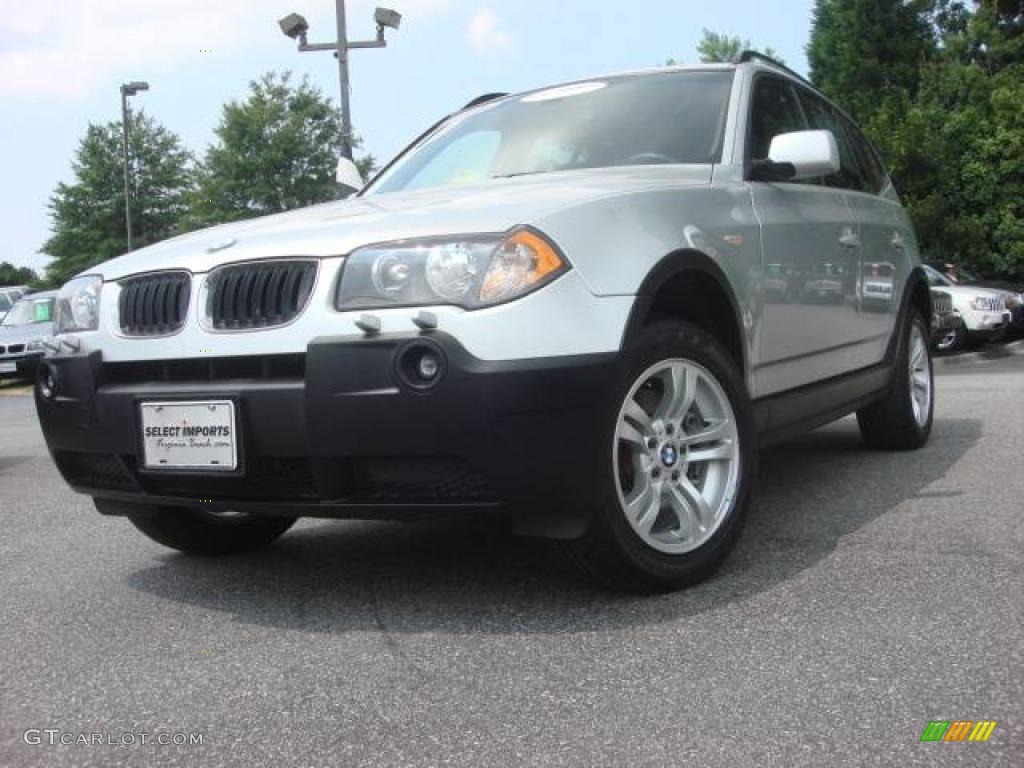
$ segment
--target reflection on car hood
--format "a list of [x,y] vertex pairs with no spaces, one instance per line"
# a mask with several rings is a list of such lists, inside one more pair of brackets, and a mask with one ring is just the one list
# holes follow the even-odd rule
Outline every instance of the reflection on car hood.
[[28,343],[29,341],[40,340],[45,337],[53,334],[53,323],[37,323],[15,326],[0,326],[0,345],[7,346],[13,344]]
[[943,285],[941,286],[933,286],[937,289],[948,293],[955,298],[970,300],[976,297],[997,298],[1005,298],[1007,292],[999,290],[990,289],[973,286],[958,285],[950,286]]
[[674,186],[708,184],[711,176],[711,165],[675,165],[568,171],[494,180],[472,185],[374,195],[318,205],[286,213],[222,225],[170,239],[114,259],[85,272],[113,280],[135,273],[184,268],[200,273],[226,262],[287,256],[340,256],[364,245],[395,240],[442,235],[503,232],[515,226],[530,223],[557,210],[594,199],[636,191]]

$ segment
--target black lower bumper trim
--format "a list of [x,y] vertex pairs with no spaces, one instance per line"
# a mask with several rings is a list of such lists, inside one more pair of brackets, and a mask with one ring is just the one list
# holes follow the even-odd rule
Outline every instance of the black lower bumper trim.
[[[221,379],[215,373],[251,370],[238,364],[204,365],[201,381],[164,376],[158,381],[140,380],[125,362],[107,366],[99,354],[49,359],[59,373],[60,388],[55,398],[36,397],[40,420],[50,449],[67,482],[83,493],[145,504],[203,504],[257,512],[350,517],[402,517],[417,511],[433,515],[438,509],[502,509],[532,519],[546,519],[600,504],[604,491],[594,472],[608,456],[609,401],[623,365],[617,353],[490,363],[473,357],[447,334],[433,333],[370,337],[361,340],[322,338],[309,343],[303,366],[259,366],[268,375]],[[208,399],[227,397],[236,401],[243,472],[229,475],[145,471],[139,457],[139,404],[148,399]],[[397,364],[410,346],[426,343],[443,357],[442,375],[428,387],[413,386]],[[139,370],[170,370],[147,362]]]

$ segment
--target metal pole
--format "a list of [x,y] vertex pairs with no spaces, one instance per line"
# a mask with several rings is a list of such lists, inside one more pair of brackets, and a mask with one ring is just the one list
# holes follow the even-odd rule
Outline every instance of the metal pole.
[[341,154],[349,160],[353,159],[351,139],[352,134],[350,112],[348,54],[348,42],[346,26],[346,12],[344,0],[336,0],[337,28],[337,52],[339,67],[340,95],[341,125]]
[[121,90],[122,108],[123,146],[124,184],[127,245],[129,252],[132,249],[131,197],[130,192],[129,151],[129,111],[126,91],[122,86]]

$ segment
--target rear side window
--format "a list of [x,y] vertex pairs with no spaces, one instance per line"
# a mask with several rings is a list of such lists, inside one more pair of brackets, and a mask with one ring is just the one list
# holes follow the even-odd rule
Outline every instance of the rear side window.
[[863,171],[862,175],[867,185],[866,191],[877,194],[883,190],[887,181],[887,174],[883,166],[869,143],[857,127],[849,120],[843,117],[842,121],[857,157],[859,164]]
[[859,191],[870,191],[870,185],[861,170],[857,156],[843,124],[845,120],[828,103],[806,90],[799,88],[799,98],[811,128],[815,130],[829,130],[835,138],[839,149],[841,168],[839,172],[825,178],[825,182],[828,186]]
[[764,159],[768,157],[771,141],[777,135],[807,129],[792,89],[784,79],[768,76],[759,76],[756,81],[751,116],[751,144],[750,157],[756,159]]

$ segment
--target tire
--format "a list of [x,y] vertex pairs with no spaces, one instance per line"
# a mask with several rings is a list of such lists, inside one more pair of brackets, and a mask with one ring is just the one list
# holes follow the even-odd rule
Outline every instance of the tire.
[[963,322],[958,320],[954,323],[953,327],[944,332],[938,339],[935,346],[938,351],[945,354],[949,354],[960,350],[965,346],[967,339],[967,332]]
[[869,447],[890,450],[911,450],[921,448],[929,439],[934,413],[934,376],[928,342],[928,329],[920,313],[913,309],[909,314],[901,333],[891,384],[885,397],[857,412],[857,418],[863,440]]
[[658,322],[643,331],[632,351],[605,415],[604,462],[597,475],[604,486],[606,502],[595,512],[584,537],[563,544],[572,562],[588,576],[607,587],[617,590],[650,593],[674,590],[706,578],[719,566],[737,542],[757,471],[757,446],[751,405],[744,381],[735,363],[715,338],[691,324]]
[[185,507],[177,507],[112,504],[96,498],[94,502],[101,513],[125,515],[137,529],[156,542],[188,554],[210,556],[247,552],[267,546],[286,532],[295,522],[295,517],[223,515]]

